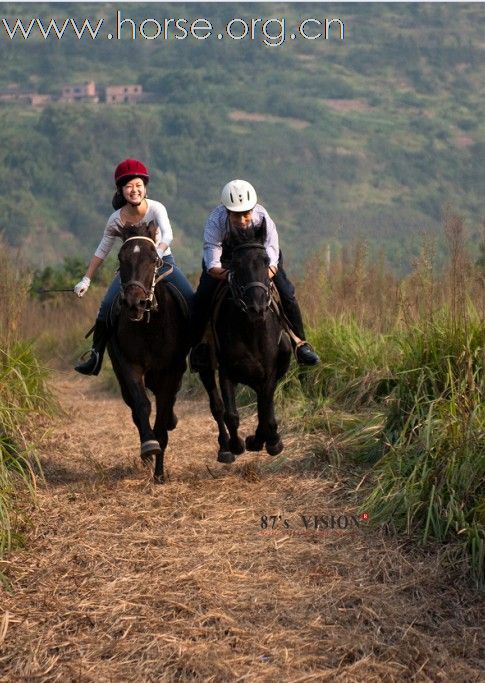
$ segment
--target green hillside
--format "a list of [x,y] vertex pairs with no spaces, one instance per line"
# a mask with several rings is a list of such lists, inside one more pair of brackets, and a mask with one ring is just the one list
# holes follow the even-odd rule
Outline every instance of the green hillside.
[[[67,17],[105,21],[97,39],[66,34],[59,40],[34,34],[10,39],[0,21],[0,90],[14,87],[57,96],[63,85],[93,79],[100,88],[110,84],[141,83],[151,100],[137,105],[63,104],[54,101],[43,108],[0,102],[2,141],[0,153],[7,184],[0,196],[0,230],[13,245],[22,245],[36,267],[77,253],[88,258],[99,239],[111,206],[113,167],[125,156],[141,157],[152,169],[151,195],[165,203],[177,234],[173,250],[184,268],[193,271],[199,268],[202,229],[207,212],[217,203],[221,186],[233,177],[247,178],[257,187],[260,198],[277,222],[288,262],[296,269],[317,247],[330,242],[335,250],[347,241],[367,239],[372,250],[384,248],[392,268],[403,273],[418,251],[423,233],[440,236],[441,215],[448,204],[464,216],[476,248],[484,215],[483,170],[484,147],[483,96],[484,71],[483,14],[481,4],[247,4],[53,4],[2,4],[2,16],[11,28],[16,18],[64,21]],[[253,40],[175,38],[148,40],[123,33],[121,39],[107,40],[107,33],[115,28],[116,10],[139,25],[147,18],[209,19],[217,31],[232,19],[277,18],[286,22],[286,40],[280,45],[265,46],[260,29]],[[340,18],[345,27],[344,41],[331,26],[327,40],[290,39],[289,34],[304,19]],[[276,37],[278,23],[268,25]]]

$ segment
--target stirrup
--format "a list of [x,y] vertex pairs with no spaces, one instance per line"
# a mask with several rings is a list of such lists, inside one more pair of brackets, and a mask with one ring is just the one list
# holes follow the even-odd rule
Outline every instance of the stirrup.
[[[77,364],[74,369],[78,372],[82,374],[89,375],[98,375],[100,370],[101,366],[102,355],[94,348],[90,350],[90,356],[87,360],[82,363]],[[88,352],[85,352],[81,358],[87,355]]]

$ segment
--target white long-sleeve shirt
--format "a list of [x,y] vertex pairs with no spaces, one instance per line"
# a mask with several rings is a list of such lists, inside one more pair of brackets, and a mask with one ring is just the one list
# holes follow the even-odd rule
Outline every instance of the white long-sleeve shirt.
[[[153,220],[158,226],[155,238],[155,242],[159,256],[171,254],[170,245],[164,252],[157,247],[162,243],[169,245],[173,239],[173,234],[171,226],[165,206],[157,201],[146,198],[148,207],[145,215],[139,222],[148,223]],[[94,255],[104,260],[110,252],[117,237],[122,238],[123,225],[120,218],[121,208],[110,215],[101,240]]]
[[[204,242],[203,253],[204,263],[207,270],[216,267],[221,267],[222,244],[224,239],[228,233],[228,215],[226,207],[220,203],[210,214],[207,220],[204,230]],[[265,217],[266,223],[267,236],[264,245],[270,261],[270,266],[277,266],[279,257],[279,242],[277,230],[275,224],[264,207],[262,205],[256,204],[252,212],[252,222],[254,227],[259,227]]]

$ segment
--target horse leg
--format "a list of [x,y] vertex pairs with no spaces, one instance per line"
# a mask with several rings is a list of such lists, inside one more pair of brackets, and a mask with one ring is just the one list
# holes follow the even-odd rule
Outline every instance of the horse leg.
[[224,420],[224,405],[216,385],[215,372],[211,369],[200,369],[199,375],[209,397],[210,407],[211,412],[218,426],[219,432],[218,441],[219,443],[218,462],[227,463],[232,463],[236,459],[229,446],[229,437]]
[[131,408],[133,421],[138,430],[140,439],[141,447],[140,453],[142,460],[147,461],[154,455],[160,452],[160,446],[150,425],[149,419],[151,410],[151,404],[146,393],[143,380],[143,373],[141,369],[132,367],[127,364],[122,362],[116,353],[110,354],[114,371],[118,379],[123,399],[127,405]]
[[266,438],[266,432],[263,428],[261,420],[260,399],[260,390],[257,391],[258,415],[258,425],[255,434],[248,435],[245,440],[246,450],[254,452],[258,452],[262,450],[264,446]]
[[235,393],[235,386],[231,380],[227,377],[223,371],[219,370],[219,381],[224,407],[224,420],[230,434],[229,447],[231,452],[236,455],[242,454],[245,450],[245,446],[243,441],[238,434],[238,430],[240,422],[236,404]]
[[157,484],[162,484],[164,481],[164,455],[168,441],[167,420],[165,406],[166,408],[166,398],[160,394],[160,388],[155,395],[156,401],[156,407],[157,413],[154,428],[154,432],[161,449],[155,456],[154,481]]
[[181,374],[177,372],[169,375],[160,376],[154,388],[154,392],[156,401],[156,417],[154,427],[154,432],[162,450],[156,454],[155,462],[154,477],[155,483],[160,484],[164,482],[164,474],[163,469],[164,459],[164,455],[168,441],[168,431],[175,428],[177,419],[173,411],[177,393],[180,386]]
[[271,455],[277,455],[282,452],[284,446],[277,429],[277,423],[274,408],[274,393],[276,384],[274,380],[261,387],[257,394],[258,416],[258,426],[254,437],[258,443],[265,442],[267,452]]

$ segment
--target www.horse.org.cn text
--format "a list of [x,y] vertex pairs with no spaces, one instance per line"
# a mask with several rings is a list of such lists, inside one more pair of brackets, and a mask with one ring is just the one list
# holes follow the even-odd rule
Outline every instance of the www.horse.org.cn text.
[[309,17],[298,20],[292,27],[285,17],[274,17],[234,18],[218,28],[208,18],[146,18],[142,20],[136,20],[117,10],[113,21],[104,18],[96,19],[67,17],[61,18],[26,17],[22,18],[2,18],[0,28],[0,39],[29,41],[29,39],[60,40],[68,37],[80,40],[168,41],[178,41],[191,40],[203,41],[210,40],[243,42],[250,41],[258,42],[270,47],[277,47],[288,41],[299,41],[344,40],[345,30],[344,22],[340,18],[319,17]]

